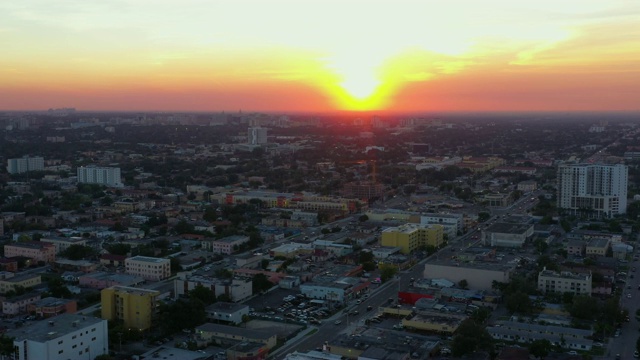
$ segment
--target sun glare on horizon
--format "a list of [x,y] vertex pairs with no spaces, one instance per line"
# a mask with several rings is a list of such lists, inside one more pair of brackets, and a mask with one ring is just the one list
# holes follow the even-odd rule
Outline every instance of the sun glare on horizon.
[[0,42],[5,50],[0,60],[0,109],[21,110],[66,106],[90,109],[224,110],[241,108],[259,111],[289,110],[412,111],[426,110],[461,111],[481,109],[510,110],[637,110],[640,91],[640,26],[640,3],[626,0],[520,0],[516,2],[504,0],[454,0],[447,2],[429,0],[221,0],[213,2],[194,0],[157,0],[153,6],[138,0],[71,0],[51,3],[38,0],[0,1]]

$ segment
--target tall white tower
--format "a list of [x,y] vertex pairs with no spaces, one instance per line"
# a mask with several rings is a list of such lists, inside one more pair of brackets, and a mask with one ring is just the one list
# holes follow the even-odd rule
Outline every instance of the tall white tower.
[[250,127],[248,130],[248,144],[253,145],[258,145],[267,144],[267,128],[257,127]]
[[579,214],[594,218],[611,217],[615,215],[626,213],[627,199],[628,167],[620,164],[614,165],[592,164],[578,164],[574,165],[561,165],[558,169],[558,194],[557,205],[559,209],[563,209],[571,214]]

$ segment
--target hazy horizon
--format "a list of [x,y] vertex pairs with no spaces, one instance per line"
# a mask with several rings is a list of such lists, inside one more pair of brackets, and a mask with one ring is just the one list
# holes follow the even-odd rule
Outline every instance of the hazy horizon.
[[134,0],[44,2],[37,0],[0,3],[0,43],[4,49],[0,64],[0,110],[16,111],[69,106],[92,111],[216,112],[225,109],[267,112],[323,112],[360,110],[397,113],[434,112],[507,112],[640,111],[640,7],[640,3],[621,0],[566,0],[478,1],[342,0],[221,0],[216,2],[160,0],[150,3]]

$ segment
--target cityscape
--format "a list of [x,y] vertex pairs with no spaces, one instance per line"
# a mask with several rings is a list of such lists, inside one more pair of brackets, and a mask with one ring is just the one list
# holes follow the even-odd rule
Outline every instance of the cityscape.
[[440,360],[451,359],[484,360],[628,360],[640,358],[640,276],[635,278],[640,248],[640,2],[625,0],[485,0],[293,0],[59,0],[0,1],[0,264],[0,360]]

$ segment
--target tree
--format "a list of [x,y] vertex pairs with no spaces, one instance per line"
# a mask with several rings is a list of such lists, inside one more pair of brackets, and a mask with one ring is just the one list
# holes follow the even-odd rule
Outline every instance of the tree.
[[5,356],[9,356],[14,354],[14,339],[13,337],[9,337],[4,334],[0,335],[0,355]]
[[397,267],[389,265],[383,265],[380,270],[380,274],[381,280],[383,283],[391,279],[396,274],[398,270]]
[[176,257],[170,257],[170,268],[172,273],[176,273],[180,271],[182,269],[181,266],[179,259]]
[[577,295],[573,297],[573,301],[568,310],[573,317],[580,319],[586,320],[590,320],[594,318],[598,313],[598,304],[597,299],[591,297],[586,295]]
[[261,273],[254,275],[252,282],[253,293],[256,294],[266,291],[273,287],[273,283],[269,281],[266,275]]
[[465,279],[461,279],[463,280],[460,280],[458,284],[460,288],[465,289],[469,288],[468,287],[468,281]]
[[542,359],[546,357],[552,349],[552,345],[550,341],[546,339],[539,339],[541,340],[536,340],[532,342],[529,346],[529,352],[537,358]]
[[369,220],[369,218],[366,214],[362,214],[364,215],[359,216],[358,220],[361,222],[365,222]]
[[518,291],[511,294],[506,295],[506,299],[505,304],[507,309],[512,313],[518,313],[529,314],[532,309],[532,304],[530,299],[528,295],[522,291]]
[[111,254],[120,255],[127,255],[131,250],[131,246],[127,244],[119,243],[114,243],[116,244],[111,244],[106,247],[107,251]]
[[472,320],[466,320],[459,326],[457,333],[453,340],[452,347],[452,355],[456,357],[482,350],[493,353],[494,349],[493,338],[482,325],[476,323]]
[[190,296],[188,297],[200,300],[203,304],[208,305],[213,304],[216,300],[214,292],[210,289],[203,286],[199,284],[187,294]]
[[165,334],[169,334],[174,333],[186,328],[188,329],[192,329],[200,325],[206,321],[205,305],[199,300],[194,298],[190,298],[187,300],[179,300],[171,304],[161,304],[159,311],[159,323]]
[[490,213],[486,212],[479,212],[478,215],[478,222],[485,222],[490,219],[491,216]]
[[70,246],[59,254],[62,256],[67,258],[71,260],[79,260],[87,258],[95,255],[95,251],[92,247],[76,244]]

